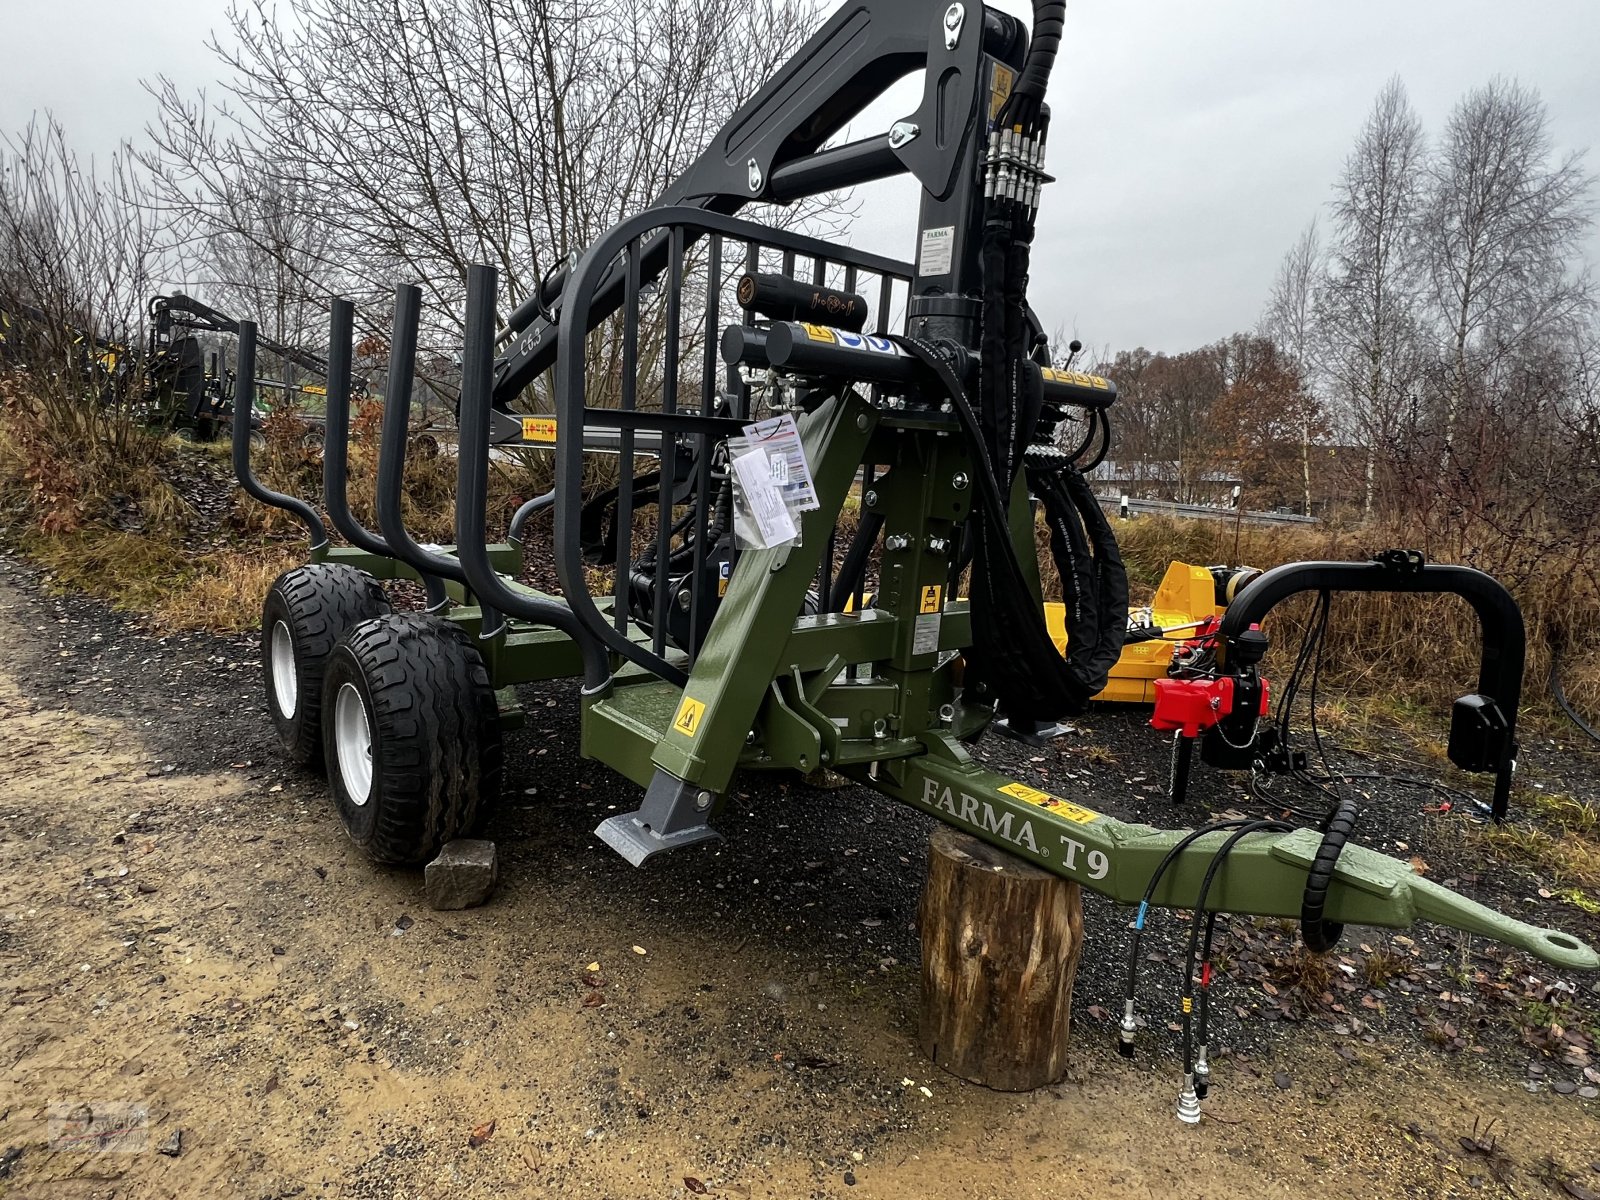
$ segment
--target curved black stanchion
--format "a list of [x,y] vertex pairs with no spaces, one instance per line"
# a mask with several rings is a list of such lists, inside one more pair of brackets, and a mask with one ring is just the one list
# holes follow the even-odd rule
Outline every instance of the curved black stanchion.
[[[391,342],[390,367],[386,387],[380,449],[376,505],[379,528],[394,555],[424,575],[431,574],[470,587],[460,561],[428,550],[416,542],[405,527],[401,507],[414,367],[421,307],[421,290],[413,285],[398,285],[395,291],[395,311]],[[498,624],[498,616],[483,608],[483,627],[492,628]]]
[[246,493],[263,503],[289,512],[305,525],[311,543],[310,550],[314,556],[329,544],[326,529],[317,512],[304,501],[266,488],[254,475],[250,465],[250,421],[254,386],[257,331],[255,321],[239,321],[237,335],[238,341],[231,438],[232,464],[237,481]]
[[509,525],[507,540],[521,550],[523,545],[522,532],[527,521],[536,513],[553,506],[557,492],[553,487],[550,491],[524,502],[513,516]]
[[[1469,602],[1479,618],[1482,637],[1478,695],[1457,701],[1452,721],[1449,757],[1464,769],[1497,773],[1491,813],[1497,821],[1505,818],[1516,751],[1515,730],[1525,662],[1525,629],[1520,608],[1506,589],[1491,576],[1470,567],[1421,563],[1420,556],[1390,555],[1377,562],[1309,562],[1288,564],[1268,571],[1248,585],[1228,607],[1222,619],[1219,659],[1224,666],[1232,640],[1262,621],[1270,610],[1289,597],[1305,591],[1383,592],[1457,595]],[[1487,699],[1495,712],[1476,702]]]
[[[840,263],[890,279],[909,280],[913,272],[908,263],[689,206],[655,207],[617,224],[590,246],[570,274],[561,294],[555,373],[556,413],[560,428],[575,432],[601,424],[624,432],[650,430],[720,439],[740,433],[745,421],[683,411],[667,412],[589,408],[585,338],[603,316],[616,310],[616,301],[599,295],[616,259],[624,257],[650,234],[658,234],[650,246],[668,247],[677,238],[682,243],[713,234],[789,254]],[[599,608],[588,584],[578,514],[583,504],[584,438],[564,435],[556,443],[556,489],[559,499],[554,541],[556,571],[566,601],[592,635],[610,651],[665,679],[683,683],[684,672],[646,645],[638,644]],[[624,301],[625,319],[637,320]]]
[[[355,307],[350,301],[340,298],[333,301],[331,309],[326,401],[326,434],[324,452],[324,506],[336,530],[353,545],[369,553],[392,558],[397,557],[383,539],[367,529],[356,519],[348,504],[348,455],[353,326]],[[427,602],[430,612],[442,608],[447,601],[442,582],[437,575],[423,574],[422,579],[427,591]]]
[[[459,422],[456,515],[459,560],[466,573],[469,585],[485,604],[492,602],[499,610],[530,623],[555,628],[573,638],[584,661],[585,690],[592,693],[607,688],[610,678],[609,664],[601,646],[569,607],[515,591],[495,572],[487,550],[485,519],[493,356],[493,309],[497,273],[490,267],[472,266],[468,270],[465,336]],[[523,506],[553,502],[554,491]],[[486,617],[484,627],[486,637],[492,632]]]

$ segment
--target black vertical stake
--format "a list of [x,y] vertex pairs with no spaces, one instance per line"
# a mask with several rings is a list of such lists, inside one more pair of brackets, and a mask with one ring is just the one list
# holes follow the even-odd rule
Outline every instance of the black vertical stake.
[[[694,584],[690,591],[690,614],[688,656],[691,669],[699,653],[702,595],[701,583],[705,574],[710,526],[712,440],[707,433],[696,434],[696,478],[693,527],[695,536],[692,560]],[[720,298],[722,286],[722,234],[713,234],[710,239],[708,254],[708,280],[702,368],[700,414],[705,417],[713,414],[717,398],[717,375]]]
[[[613,621],[617,630],[626,637],[629,623],[629,594],[631,586],[634,489],[634,430],[626,427],[619,432],[618,495],[616,515],[616,553]],[[628,242],[625,254],[625,289],[620,409],[633,412],[637,407],[639,340],[639,300],[641,273],[638,240]]]
[[[396,557],[387,542],[363,526],[350,509],[348,499],[348,465],[353,331],[355,307],[348,299],[336,298],[331,304],[326,399],[326,434],[324,450],[324,506],[336,530],[353,545],[369,553],[392,558]],[[443,582],[436,575],[423,574],[429,610],[441,608],[447,602]]]
[[[422,575],[435,574],[467,586],[465,573],[457,560],[428,551],[417,543],[404,526],[402,500],[414,369],[421,309],[421,290],[413,285],[398,285],[395,290],[395,308],[390,345],[390,358],[381,434],[376,505],[379,528],[394,555]],[[430,611],[438,611],[447,600],[430,607]]]
[[288,511],[305,525],[310,543],[310,553],[315,554],[327,546],[328,538],[322,519],[311,506],[302,500],[266,488],[255,476],[250,465],[250,422],[253,409],[257,329],[254,321],[240,321],[238,327],[237,375],[234,393],[231,438],[231,459],[237,481],[245,492],[262,503]]

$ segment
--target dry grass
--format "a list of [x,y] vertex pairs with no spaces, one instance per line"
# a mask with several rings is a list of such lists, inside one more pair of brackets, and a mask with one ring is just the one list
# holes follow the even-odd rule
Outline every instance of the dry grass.
[[1574,895],[1555,894],[1589,912],[1596,903],[1590,893],[1600,894],[1600,807],[1569,795],[1522,788],[1512,800],[1513,819],[1505,823],[1467,826],[1466,840],[1499,861],[1519,862],[1561,885]]
[[49,572],[49,586],[59,592],[79,592],[102,597],[118,610],[146,614],[164,633],[197,630],[244,631],[258,626],[262,599],[274,577],[304,557],[290,548],[236,549],[192,558],[167,538],[91,527],[72,534],[27,537],[22,544],[27,554]]
[[[1237,535],[1228,522],[1142,518],[1115,525],[1132,584],[1151,589],[1171,561],[1247,564],[1265,569],[1287,562],[1320,559],[1361,560],[1393,547],[1421,547],[1431,561],[1458,563],[1484,569],[1505,585],[1521,606],[1528,636],[1523,704],[1539,716],[1553,712],[1548,686],[1552,644],[1568,644],[1561,667],[1568,696],[1580,712],[1600,713],[1600,644],[1586,634],[1600,619],[1600,594],[1593,582],[1600,570],[1600,546],[1565,545],[1536,531],[1518,534],[1477,527],[1444,539],[1422,526],[1394,520],[1352,529],[1318,526],[1242,526]],[[1382,697],[1390,719],[1437,729],[1453,698],[1475,688],[1482,647],[1478,621],[1465,602],[1454,597],[1377,594],[1335,596],[1323,676],[1329,697]],[[1267,668],[1282,674],[1297,645],[1311,600],[1288,601],[1274,613],[1272,631],[1276,651]]]
[[1358,969],[1362,983],[1368,988],[1383,988],[1396,976],[1404,973],[1408,968],[1406,959],[1394,952],[1380,947],[1367,954],[1359,964]]
[[[288,558],[303,536],[292,516],[237,497],[223,530],[241,546],[239,563],[225,554],[195,565],[173,550],[191,531],[195,514],[163,476],[177,453],[225,453],[224,448],[177,448],[128,426],[126,419],[90,417],[85,428],[54,429],[14,375],[0,382],[0,502],[13,517],[12,536],[24,538],[59,574],[119,603],[157,613],[174,627],[198,627],[212,607],[222,627],[233,627],[244,608],[241,592]],[[1394,546],[1421,546],[1433,560],[1477,565],[1502,579],[1522,606],[1529,636],[1523,704],[1536,716],[1552,712],[1547,688],[1552,640],[1572,643],[1562,667],[1568,695],[1579,710],[1600,714],[1600,642],[1583,635],[1600,621],[1600,546],[1571,546],[1558,537],[1464,526],[1445,538],[1426,528],[1390,520],[1360,528],[1243,526],[1217,521],[1142,518],[1116,524],[1135,595],[1150,591],[1171,561],[1245,563],[1264,568],[1304,559],[1362,559]],[[1460,599],[1379,594],[1336,598],[1323,673],[1320,716],[1343,739],[1357,738],[1373,719],[1437,732],[1452,699],[1475,686],[1480,649],[1477,621]],[[456,462],[452,455],[409,456],[405,518],[419,541],[452,542]],[[290,413],[269,420],[267,449],[255,457],[258,474],[269,487],[303,497],[321,496],[322,463],[299,445],[303,427]],[[554,463],[548,454],[532,451],[520,462],[495,461],[490,476],[487,527],[504,530],[519,503],[550,488]],[[353,415],[349,495],[356,515],[372,527],[381,405],[367,404]],[[1282,676],[1292,659],[1311,603],[1309,598],[1288,602],[1273,614],[1268,674]],[[1038,530],[1041,572],[1047,596],[1060,596],[1043,525]],[[593,455],[592,488],[614,484],[616,460]],[[841,549],[858,521],[858,501],[840,515]],[[150,545],[119,542],[116,529],[137,528]]]
[[1297,942],[1273,967],[1271,973],[1274,979],[1285,985],[1297,989],[1305,999],[1317,997],[1328,990],[1332,981],[1332,968],[1326,954],[1314,954]]
[[273,580],[282,572],[304,560],[299,551],[281,548],[266,553],[238,551],[204,558],[182,588],[169,589],[151,612],[159,627],[170,630],[212,630],[243,631],[259,628],[262,602]]

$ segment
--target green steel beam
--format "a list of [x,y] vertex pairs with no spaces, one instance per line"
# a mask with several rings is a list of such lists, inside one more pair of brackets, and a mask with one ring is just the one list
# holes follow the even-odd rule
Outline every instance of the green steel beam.
[[[928,754],[845,772],[893,797],[1056,874],[1124,904],[1138,904],[1161,859],[1187,832],[1126,823],[977,765],[953,738],[938,732],[923,737]],[[1402,929],[1421,919],[1498,940],[1566,970],[1600,970],[1600,954],[1571,935],[1517,921],[1412,873],[1405,863],[1351,843],[1341,853],[1325,909],[1327,921]],[[1250,835],[1237,844],[1212,884],[1207,907],[1229,913],[1298,918],[1306,874],[1321,838],[1313,829]],[[1181,852],[1153,896],[1154,905],[1194,909],[1204,873],[1226,833],[1200,839]]]
[[719,794],[725,791],[748,741],[753,718],[768,693],[769,684],[783,671],[789,638],[806,593],[818,571],[821,556],[877,420],[875,409],[848,390],[843,396],[829,399],[798,422],[820,507],[801,515],[799,545],[744,552],[654,757],[655,766],[677,778]]

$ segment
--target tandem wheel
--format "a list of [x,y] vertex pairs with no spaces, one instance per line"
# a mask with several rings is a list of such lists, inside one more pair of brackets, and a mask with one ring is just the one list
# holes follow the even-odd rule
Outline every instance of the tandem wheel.
[[443,843],[474,832],[499,794],[502,752],[498,707],[489,674],[468,633],[451,622],[418,613],[378,616],[351,629],[328,661],[321,702],[323,749],[339,817],[350,838],[378,863],[407,865],[433,858]]
[[326,661],[341,638],[355,625],[391,611],[387,595],[375,578],[347,564],[311,563],[287,570],[273,582],[264,601],[261,628],[262,667],[269,711],[286,754],[298,764],[315,767],[322,763],[321,699]]

